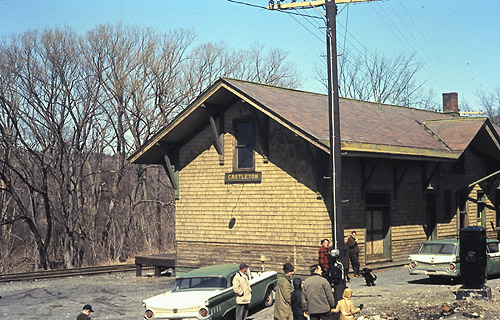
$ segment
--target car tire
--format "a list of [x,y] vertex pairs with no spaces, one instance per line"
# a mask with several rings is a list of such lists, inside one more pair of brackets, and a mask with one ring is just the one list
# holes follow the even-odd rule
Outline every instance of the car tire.
[[235,320],[235,311],[234,309],[230,311],[225,314],[222,318],[222,320]]
[[274,303],[274,297],[273,290],[270,286],[270,288],[268,288],[264,297],[264,300],[262,304],[265,308],[271,307]]

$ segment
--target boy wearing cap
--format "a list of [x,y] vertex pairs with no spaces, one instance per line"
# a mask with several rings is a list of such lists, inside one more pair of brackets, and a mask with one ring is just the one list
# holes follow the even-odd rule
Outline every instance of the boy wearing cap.
[[249,283],[249,279],[247,275],[247,271],[248,265],[245,263],[241,263],[239,267],[239,272],[236,273],[233,279],[233,289],[236,294],[236,303],[237,305],[235,315],[235,320],[245,320],[248,314],[248,309],[251,299],[251,287]]
[[294,289],[292,282],[292,278],[294,274],[294,268],[292,264],[287,262],[283,266],[284,276],[279,279],[277,283],[276,292],[276,298],[274,310],[274,320],[293,320],[293,315],[291,303],[291,296]]
[[90,314],[92,312],[94,312],[91,306],[87,304],[85,306],[84,304],[82,311],[78,316],[76,320],[89,320],[91,319]]

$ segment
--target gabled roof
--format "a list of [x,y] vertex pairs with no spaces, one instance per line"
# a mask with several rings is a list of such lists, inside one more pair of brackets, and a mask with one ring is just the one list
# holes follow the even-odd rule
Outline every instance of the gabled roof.
[[[374,153],[388,156],[423,157],[446,159],[457,159],[483,127],[496,133],[491,136],[497,146],[496,153],[500,156],[500,147],[497,133],[487,118],[465,118],[437,112],[340,98],[340,112],[342,151],[354,153]],[[129,160],[135,163],[156,163],[160,160],[158,141],[174,145],[183,141],[195,127],[207,122],[209,115],[202,104],[212,104],[223,106],[240,99],[244,101],[324,151],[329,152],[328,96],[319,94],[231,79],[222,78],[214,83],[189,106],[171,123],[130,156]]]
[[452,150],[456,152],[463,152],[468,146],[472,140],[478,133],[485,123],[485,118],[466,118],[454,117],[450,119],[433,120],[425,121],[424,123],[430,130]]

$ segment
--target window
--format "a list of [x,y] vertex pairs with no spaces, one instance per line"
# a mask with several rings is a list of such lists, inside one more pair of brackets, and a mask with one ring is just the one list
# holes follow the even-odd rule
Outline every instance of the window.
[[419,252],[421,254],[439,254],[456,255],[457,250],[457,246],[454,244],[450,244],[430,243],[425,243],[421,248]]
[[499,243],[488,243],[487,245],[488,253],[498,253],[499,251]]
[[480,221],[485,213],[486,202],[486,198],[484,192],[480,190],[478,190],[477,193],[477,220]]
[[174,287],[174,291],[201,288],[227,288],[227,282],[225,278],[221,277],[194,277],[192,278],[180,278],[176,280]]
[[236,136],[235,165],[235,170],[254,170],[254,137],[253,122],[240,122],[236,124]]

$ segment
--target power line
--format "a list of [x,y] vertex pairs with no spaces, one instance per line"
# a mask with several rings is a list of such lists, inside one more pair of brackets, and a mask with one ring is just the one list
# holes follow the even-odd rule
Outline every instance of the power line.
[[[418,27],[413,19],[401,2],[398,2],[405,13],[426,44],[429,49],[439,63],[443,69],[448,75],[451,80],[462,90],[463,90],[460,85],[449,72],[448,68],[446,68],[444,64],[440,58],[433,49],[427,40],[427,37],[423,35],[419,27]],[[395,12],[394,8],[393,9]]]
[[[381,9],[386,16],[388,21],[392,24],[393,28],[387,23],[385,18],[381,15],[375,7],[373,4],[372,7],[373,8],[375,13],[379,16],[381,20],[391,32],[395,37],[405,48],[409,53],[415,53],[417,52],[406,38],[406,37],[392,20],[390,16],[386,13],[384,9],[382,7]],[[438,75],[437,75],[427,68],[423,69],[429,74],[429,76],[437,80],[442,86],[443,84],[443,79]],[[402,40],[394,30],[398,30],[397,31],[405,41]]]
[[[347,46],[345,46],[347,29],[349,17],[349,4],[351,3],[348,3],[344,8],[348,7],[347,8],[346,19],[346,26],[344,34],[344,45],[343,54],[345,54],[345,47]],[[341,12],[343,10],[342,8]],[[339,13],[340,15],[340,12]]]
[[313,32],[308,28],[301,22],[292,15],[291,14],[290,12],[286,11],[279,11],[282,12],[289,14],[291,18],[292,18],[304,28],[309,32],[315,37],[322,42],[326,41],[323,39],[322,39]]
[[[256,8],[268,10],[268,8],[264,6],[261,6],[245,2],[233,0],[226,0],[229,2],[235,3]],[[322,19],[322,18],[315,16],[302,14],[286,12],[283,10],[274,10],[281,13],[285,13],[289,14],[306,16],[307,17],[317,19]]]
[[267,7],[257,5],[249,3],[238,1],[232,0],[228,0],[226,1],[234,3],[248,6],[262,9],[267,9]]
[[[429,56],[426,50],[422,47],[420,43],[415,36],[406,23],[401,17],[400,15],[390,3],[389,4],[393,11],[399,19],[400,21],[400,25],[404,26],[407,32],[413,39],[413,43],[416,43],[417,45],[420,49],[420,51],[417,51],[414,49],[417,52],[421,52],[426,56],[428,61],[432,64],[433,64],[433,69],[438,70],[437,66],[434,65],[433,61]],[[439,79],[441,79],[438,81],[442,84],[446,82],[446,78],[442,77],[442,76],[439,72],[436,74],[430,70],[426,72],[431,73],[434,78]]]

